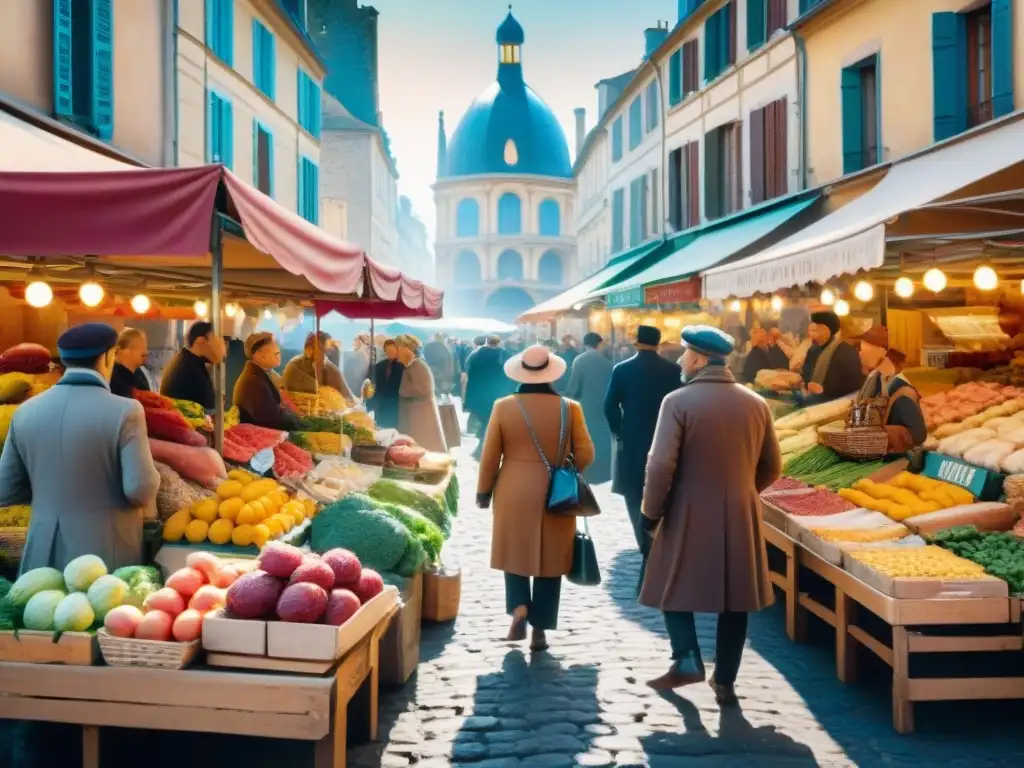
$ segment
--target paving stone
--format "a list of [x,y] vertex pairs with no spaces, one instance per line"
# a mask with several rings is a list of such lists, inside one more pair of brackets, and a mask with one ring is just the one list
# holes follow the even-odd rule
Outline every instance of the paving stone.
[[518,753],[522,756],[549,753],[574,753],[586,748],[583,742],[575,736],[561,735],[542,735],[532,736],[518,742]]
[[451,755],[454,761],[465,761],[478,760],[488,755],[488,750],[487,745],[477,742],[458,742],[452,746]]
[[574,765],[589,768],[604,768],[615,765],[615,759],[610,753],[600,750],[592,750],[585,753],[581,753],[574,756]]
[[488,731],[497,728],[499,724],[498,718],[485,716],[472,716],[465,719],[462,725],[463,730],[476,731]]
[[596,737],[591,744],[595,747],[616,753],[624,751],[641,751],[643,748],[639,739],[629,736],[625,736],[618,734]]
[[572,756],[560,754],[545,754],[543,755],[535,755],[521,760],[520,763],[521,768],[573,768],[574,761]]

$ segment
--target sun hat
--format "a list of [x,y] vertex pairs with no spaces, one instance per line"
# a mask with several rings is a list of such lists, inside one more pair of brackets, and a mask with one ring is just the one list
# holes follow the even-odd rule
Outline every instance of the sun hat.
[[552,353],[543,345],[535,344],[508,359],[504,365],[504,371],[507,377],[514,381],[525,384],[539,384],[552,383],[562,377],[566,370],[566,362],[558,356]]

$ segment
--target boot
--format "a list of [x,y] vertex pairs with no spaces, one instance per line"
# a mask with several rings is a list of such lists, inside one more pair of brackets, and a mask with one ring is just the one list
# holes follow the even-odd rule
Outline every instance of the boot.
[[648,681],[647,685],[656,690],[669,690],[704,681],[707,676],[702,662],[698,659],[685,658],[674,661],[668,672],[657,678]]
[[714,673],[708,681],[709,685],[715,693],[716,700],[720,706],[738,706],[739,702],[734,690],[734,686],[721,684],[717,682]]
[[531,646],[530,644],[531,651],[540,652],[548,649],[549,645],[546,638],[545,630],[534,627],[532,631]]

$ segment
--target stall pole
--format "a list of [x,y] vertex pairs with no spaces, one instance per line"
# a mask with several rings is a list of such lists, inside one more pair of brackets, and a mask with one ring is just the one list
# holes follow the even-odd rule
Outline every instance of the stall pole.
[[[215,336],[222,339],[222,319],[221,314],[223,282],[222,246],[223,242],[222,226],[219,214],[215,212],[213,216],[210,245],[211,261],[211,292],[210,313]],[[219,453],[223,453],[224,425],[224,394],[226,386],[225,375],[225,363],[223,361],[214,368],[215,411],[214,416],[214,448]]]

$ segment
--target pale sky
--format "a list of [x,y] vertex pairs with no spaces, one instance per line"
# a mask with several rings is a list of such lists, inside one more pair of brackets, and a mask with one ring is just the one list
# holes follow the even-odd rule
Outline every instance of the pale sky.
[[[399,192],[411,198],[416,215],[427,225],[429,243],[433,249],[435,225],[431,185],[436,177],[437,115],[443,109],[449,140],[468,105],[496,79],[497,63],[495,32],[508,11],[509,0],[363,0],[379,10],[379,103],[400,171]],[[523,50],[524,79],[548,103],[562,124],[572,157],[574,153],[575,107],[586,107],[588,131],[596,121],[597,97],[594,83],[637,67],[644,52],[644,29],[664,20],[674,27],[678,0],[513,0],[513,13],[525,29],[526,41]]]

